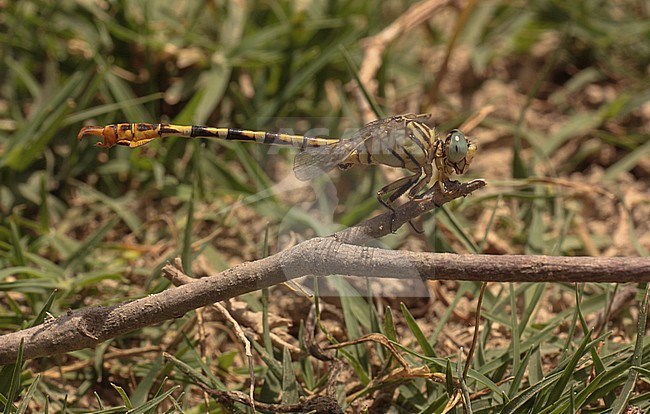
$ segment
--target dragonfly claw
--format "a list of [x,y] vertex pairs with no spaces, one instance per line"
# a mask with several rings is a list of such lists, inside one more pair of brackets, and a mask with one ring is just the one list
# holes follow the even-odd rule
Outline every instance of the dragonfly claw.
[[106,127],[94,126],[86,126],[81,129],[78,134],[78,140],[81,140],[85,135],[99,136],[103,138],[103,142],[97,142],[95,145],[102,148],[110,148],[116,144],[116,138],[114,128],[110,128],[110,125]]

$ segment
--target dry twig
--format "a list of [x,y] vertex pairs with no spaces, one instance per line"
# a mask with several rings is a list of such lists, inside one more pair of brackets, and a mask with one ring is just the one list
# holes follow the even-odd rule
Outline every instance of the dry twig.
[[[386,213],[331,236],[311,239],[269,257],[252,262],[244,263],[213,276],[199,279],[192,283],[122,304],[84,309],[70,313],[38,326],[0,336],[0,365],[15,362],[21,340],[24,340],[24,355],[26,359],[52,355],[95,346],[101,342],[140,328],[181,316],[192,310],[242,294],[278,284],[301,276],[341,274],[388,278],[415,278],[429,280],[456,280],[521,282],[650,282],[650,259],[638,257],[616,258],[578,257],[461,255],[387,250],[363,246],[370,240],[389,234],[392,214]],[[398,226],[456,197],[468,194],[486,184],[483,180],[476,180],[467,184],[457,185],[448,192],[435,191],[425,198],[408,202],[396,210],[394,225]],[[169,264],[163,272],[180,272]]]

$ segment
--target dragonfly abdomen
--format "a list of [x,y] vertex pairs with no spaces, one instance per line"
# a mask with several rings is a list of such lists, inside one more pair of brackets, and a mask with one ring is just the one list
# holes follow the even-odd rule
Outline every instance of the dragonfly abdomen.
[[214,138],[233,141],[245,141],[271,145],[284,145],[303,149],[311,147],[319,147],[336,143],[340,140],[333,138],[312,137],[274,132],[259,131],[230,128],[199,126],[190,126],[167,124],[135,123],[120,123],[102,127],[94,126],[87,126],[81,129],[78,135],[79,140],[85,135],[103,136],[104,142],[96,144],[101,147],[111,147],[117,145],[123,145],[131,147],[137,147],[145,144],[154,139],[171,136],[191,138]]
[[[319,147],[336,143],[340,140],[336,138],[308,137],[310,136],[286,134],[277,132],[271,132],[247,130],[243,130],[231,128],[227,128],[226,138],[224,139],[238,141],[253,141],[268,145],[282,145],[295,147],[301,149],[312,147]],[[201,127],[207,130],[213,129],[208,127]]]

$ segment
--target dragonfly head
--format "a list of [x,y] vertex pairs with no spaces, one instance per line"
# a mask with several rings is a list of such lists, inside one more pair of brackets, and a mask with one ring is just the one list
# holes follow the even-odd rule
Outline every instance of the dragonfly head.
[[467,169],[471,163],[478,147],[468,139],[463,132],[457,129],[453,129],[448,134],[445,141],[445,151],[446,159],[445,163],[450,167],[458,174],[463,174]]

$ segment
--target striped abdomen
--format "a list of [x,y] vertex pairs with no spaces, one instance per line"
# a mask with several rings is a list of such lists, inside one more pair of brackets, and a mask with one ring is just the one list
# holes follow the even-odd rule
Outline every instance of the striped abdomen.
[[169,136],[177,136],[189,138],[213,138],[236,141],[247,141],[273,145],[286,145],[303,149],[309,147],[318,147],[337,143],[339,139],[312,137],[270,132],[199,126],[187,126],[168,124],[131,123],[119,123],[103,127],[93,126],[88,126],[81,129],[78,135],[79,140],[85,135],[103,136],[104,142],[96,144],[101,147],[111,147],[117,145],[123,145],[131,147],[137,147],[145,144],[154,139]]

